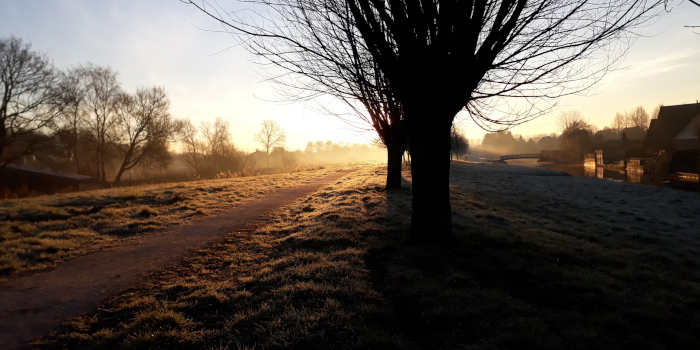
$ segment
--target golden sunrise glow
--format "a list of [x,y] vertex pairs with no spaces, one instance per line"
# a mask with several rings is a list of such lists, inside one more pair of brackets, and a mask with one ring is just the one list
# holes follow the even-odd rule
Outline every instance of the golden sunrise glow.
[[[0,32],[22,38],[50,57],[60,69],[88,62],[114,67],[126,89],[131,90],[141,86],[164,86],[171,98],[173,115],[178,118],[190,118],[195,124],[221,117],[229,121],[234,141],[238,147],[250,151],[258,147],[253,136],[262,120],[276,120],[287,133],[287,149],[302,149],[308,141],[327,140],[353,143],[374,141],[373,133],[351,126],[330,113],[350,113],[343,104],[327,98],[303,102],[292,101],[280,91],[280,87],[267,80],[272,75],[267,67],[255,63],[255,59],[229,35],[205,30],[219,28],[208,19],[176,1],[134,2],[54,1],[40,4],[31,2],[4,2],[0,7],[5,19],[0,24]],[[694,102],[699,98],[697,80],[700,74],[700,36],[684,26],[698,19],[697,11],[690,11],[689,4],[682,3],[671,12],[637,31],[647,36],[632,42],[629,53],[601,83],[583,95],[566,97],[558,100],[556,109],[534,121],[514,128],[512,132],[526,136],[559,132],[557,117],[562,111],[578,110],[592,124],[600,128],[609,125],[616,112],[623,112],[641,105],[649,110],[660,104],[668,105]],[[466,115],[457,119],[457,124],[471,140],[480,140],[484,133],[473,124]],[[231,6],[245,6],[234,2]],[[22,15],[33,11],[33,16]]]

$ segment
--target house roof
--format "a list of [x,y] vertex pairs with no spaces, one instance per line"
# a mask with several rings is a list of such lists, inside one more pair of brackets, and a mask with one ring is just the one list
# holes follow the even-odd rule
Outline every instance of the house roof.
[[657,150],[671,147],[673,138],[677,135],[696,117],[700,114],[700,103],[689,104],[669,106],[661,106],[659,111],[658,118],[651,121],[645,142],[646,147],[652,150]]
[[645,137],[645,133],[643,129],[637,126],[633,127],[629,127],[625,128],[622,130],[622,134],[629,140],[643,140]]
[[679,150],[686,150],[697,149],[699,144],[700,136],[699,138],[700,124],[700,115],[692,119],[672,140],[674,149]]

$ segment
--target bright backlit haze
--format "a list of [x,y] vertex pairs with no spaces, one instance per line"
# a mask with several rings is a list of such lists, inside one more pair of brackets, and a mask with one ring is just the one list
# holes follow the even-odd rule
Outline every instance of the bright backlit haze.
[[[34,49],[46,54],[59,69],[89,62],[109,66],[116,70],[124,88],[130,92],[141,86],[163,85],[168,91],[172,104],[171,113],[178,118],[190,118],[195,124],[221,117],[229,121],[235,145],[250,152],[257,147],[254,136],[263,120],[275,119],[287,132],[287,149],[303,149],[308,141],[325,140],[355,143],[371,142],[374,134],[350,126],[336,117],[328,114],[327,110],[342,112],[342,106],[327,99],[308,102],[283,101],[279,86],[266,80],[272,73],[261,65],[228,34],[213,31],[221,28],[194,9],[175,0],[141,1],[95,1],[81,0],[21,1],[0,2],[0,37],[14,35],[32,44]],[[624,112],[640,104],[651,111],[656,105],[690,103],[700,98],[700,36],[682,25],[700,24],[700,9],[682,1],[669,13],[637,31],[645,36],[632,42],[629,53],[601,83],[584,95],[561,98],[556,109],[548,115],[513,129],[515,134],[532,135],[558,132],[560,127],[557,118],[561,111],[578,110],[596,127],[609,126],[616,112]],[[480,139],[485,133],[464,117],[457,121],[469,139]],[[246,6],[234,1],[222,0],[218,2],[231,8]]]

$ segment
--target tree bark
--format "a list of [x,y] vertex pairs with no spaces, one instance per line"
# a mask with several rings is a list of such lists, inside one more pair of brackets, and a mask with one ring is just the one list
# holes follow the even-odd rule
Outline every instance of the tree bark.
[[113,182],[113,185],[118,185],[124,172],[127,170],[127,166],[128,166],[134,152],[134,147],[132,143],[123,158],[120,166]]
[[122,176],[126,169],[126,161],[123,161],[118,171],[112,184],[116,186],[117,185],[119,185]]
[[79,132],[76,120],[77,120],[77,113],[76,111],[76,115],[73,116],[73,148],[72,150],[75,163],[76,170],[76,174],[80,174],[80,165],[78,151],[79,153]]
[[396,189],[400,189],[402,180],[401,172],[402,168],[402,158],[404,151],[404,147],[399,144],[389,143],[387,146],[387,166],[386,189],[389,190]]
[[[422,118],[412,118],[409,127],[409,145],[411,160],[412,186],[412,210],[411,237],[414,241],[425,242],[440,242],[449,241],[452,237],[452,216],[450,200],[449,180],[450,166],[450,148],[451,116],[441,115],[434,115],[432,119],[423,114]],[[431,113],[425,109],[422,113]]]
[[4,151],[6,140],[7,133],[4,120],[0,120],[0,166],[4,166],[4,163],[1,157],[2,157]]
[[98,150],[99,154],[99,158],[98,156],[99,161],[98,165],[99,169],[99,177],[100,181],[104,184],[106,184],[106,180],[105,159],[105,143],[103,139],[101,137],[99,148]]

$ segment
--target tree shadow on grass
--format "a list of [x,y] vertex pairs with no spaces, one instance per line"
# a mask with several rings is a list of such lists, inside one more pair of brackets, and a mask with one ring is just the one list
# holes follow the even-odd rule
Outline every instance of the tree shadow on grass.
[[[521,227],[477,224],[470,213],[461,212],[466,218],[455,223],[456,240],[448,245],[414,244],[404,239],[406,232],[385,231],[380,235],[381,239],[369,249],[365,259],[374,288],[384,296],[385,308],[367,328],[381,328],[393,348],[458,348],[465,347],[481,349],[524,348],[552,349],[629,348],[698,348],[700,344],[700,318],[697,312],[700,307],[700,277],[692,265],[649,259],[648,255],[622,248],[580,250],[581,241],[571,237],[555,242],[547,239],[552,233],[530,227],[527,236],[517,232]],[[455,211],[464,209],[457,203]]]

